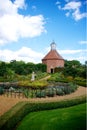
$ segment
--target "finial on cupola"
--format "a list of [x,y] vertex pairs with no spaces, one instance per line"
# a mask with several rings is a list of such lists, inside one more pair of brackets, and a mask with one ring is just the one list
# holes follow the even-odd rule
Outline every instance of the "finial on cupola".
[[51,50],[56,50],[56,43],[53,41],[51,44]]

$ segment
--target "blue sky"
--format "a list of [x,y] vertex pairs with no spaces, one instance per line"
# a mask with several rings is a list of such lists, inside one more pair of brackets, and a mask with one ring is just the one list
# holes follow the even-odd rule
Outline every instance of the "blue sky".
[[71,60],[79,60],[83,64],[86,60],[86,54],[87,52],[86,47],[87,43],[86,38],[86,19],[87,15],[86,10],[87,1],[85,0],[0,0],[0,60],[8,62],[12,60],[22,60],[26,62],[29,62],[40,63],[42,58],[47,54],[50,49],[50,46],[51,42],[55,41],[57,50],[64,59]]

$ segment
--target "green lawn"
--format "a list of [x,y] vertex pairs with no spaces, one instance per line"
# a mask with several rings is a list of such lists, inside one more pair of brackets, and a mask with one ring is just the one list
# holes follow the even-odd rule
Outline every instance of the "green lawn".
[[86,130],[86,104],[79,104],[81,105],[72,106],[74,107],[64,108],[58,109],[46,111],[34,112],[33,112],[29,114],[20,122],[18,128],[17,126],[16,130]]

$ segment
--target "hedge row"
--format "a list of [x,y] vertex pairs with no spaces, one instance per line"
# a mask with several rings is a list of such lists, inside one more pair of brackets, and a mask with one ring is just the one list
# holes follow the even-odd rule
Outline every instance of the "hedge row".
[[62,73],[56,73],[52,75],[48,80],[50,83],[50,81],[55,82],[53,81],[58,82],[66,83],[73,82],[77,84],[77,85],[81,85],[82,86],[87,87],[86,80],[86,79],[81,77],[77,77],[73,78],[72,76],[67,76],[66,78],[63,74],[62,76]]
[[87,87],[87,82],[77,81],[76,84],[82,86]]
[[39,103],[35,103],[23,102],[19,103],[16,105],[10,110],[6,113],[0,117],[0,130],[13,130],[19,122],[20,121],[25,117],[28,113],[36,111],[49,110],[53,109],[62,108],[68,107],[79,104],[84,103],[86,102],[86,98],[84,95],[83,97],[75,98],[77,99],[66,100],[55,102],[51,102]]
[[[74,81],[73,79],[72,83],[76,83],[78,85],[85,87],[87,87],[87,85],[86,81]],[[62,80],[57,81],[59,80],[55,80],[55,82],[68,83],[71,81],[64,79],[60,79]],[[48,80],[50,82],[54,82],[52,80]]]

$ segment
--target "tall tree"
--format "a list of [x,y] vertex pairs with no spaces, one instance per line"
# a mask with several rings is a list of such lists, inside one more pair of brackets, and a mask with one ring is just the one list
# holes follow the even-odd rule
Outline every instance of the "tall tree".
[[75,77],[78,75],[78,68],[82,67],[81,66],[81,63],[80,62],[76,60],[68,61],[66,59],[65,64],[64,71],[64,75],[69,76],[69,75]]
[[7,71],[6,63],[2,61],[1,63],[0,61],[0,76],[5,76],[5,75]]

